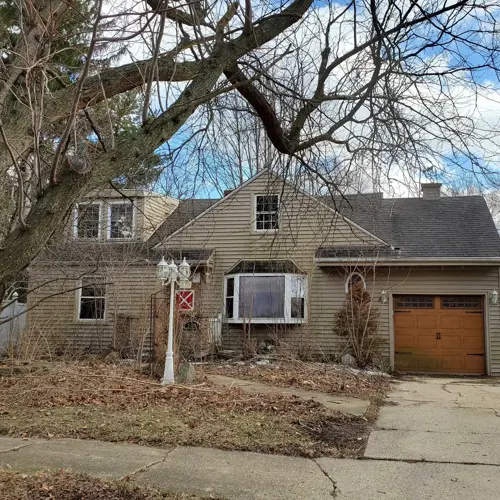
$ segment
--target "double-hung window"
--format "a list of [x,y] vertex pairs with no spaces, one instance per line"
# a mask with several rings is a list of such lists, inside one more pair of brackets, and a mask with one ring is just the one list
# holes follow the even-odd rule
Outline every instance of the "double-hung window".
[[243,273],[225,276],[225,314],[228,322],[235,323],[304,323],[307,319],[307,276],[285,273],[258,273],[248,274]]
[[275,231],[279,229],[279,195],[255,195],[255,231]]
[[108,234],[108,239],[131,239],[134,235],[133,229],[134,221],[134,208],[132,202],[126,201],[128,202],[111,203],[109,207]]
[[78,239],[98,239],[100,235],[101,205],[100,203],[79,203],[75,208],[75,215],[74,236]]
[[78,294],[78,320],[105,320],[106,302],[106,285],[105,278],[101,276],[88,276],[81,279],[81,287]]

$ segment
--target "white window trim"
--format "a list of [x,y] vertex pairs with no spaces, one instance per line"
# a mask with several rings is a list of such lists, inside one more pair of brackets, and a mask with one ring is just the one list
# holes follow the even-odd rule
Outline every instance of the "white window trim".
[[[107,288],[106,277],[101,275],[90,275],[88,276],[83,276],[79,281],[79,287],[76,292],[77,306],[77,310],[76,321],[80,323],[104,323],[107,321],[108,299],[107,294],[108,290]],[[103,318],[96,319],[92,318],[80,318],[81,308],[82,288],[84,279],[91,279],[95,280],[96,278],[104,281],[105,286],[104,305],[104,309]]]
[[363,284],[363,290],[367,289],[366,281],[362,274],[358,272],[351,272],[348,276],[345,281],[345,294],[349,293],[349,289],[351,280],[353,276],[358,276],[360,277]]
[[[91,201],[87,202],[86,201],[75,204],[73,215],[73,233],[74,239],[78,240],[89,241],[97,241],[101,239],[102,231],[102,202]],[[98,205],[99,207],[98,237],[96,238],[82,238],[78,236],[78,219],[79,207],[83,205]]]
[[[253,195],[252,204],[252,232],[260,234],[265,233],[269,233],[273,234],[278,232],[281,225],[281,220],[279,208],[281,199],[280,195],[275,193],[257,193]],[[257,229],[257,196],[267,196],[265,197],[273,196],[278,196],[278,210],[277,214],[278,228],[276,229]]]
[[[136,236],[136,227],[135,229],[136,221],[136,203],[132,201],[128,200],[118,200],[114,201],[108,201],[107,204],[108,205],[107,210],[107,227],[106,236],[107,240],[114,241],[128,241],[133,240]],[[111,238],[111,209],[112,205],[126,204],[128,203],[132,204],[132,236],[127,238],[123,237],[124,238]]]
[[[241,324],[245,323],[258,324],[303,324],[308,322],[308,276],[303,274],[289,273],[238,273],[224,276],[224,313],[225,309],[227,288],[227,279],[234,278],[233,318],[227,317],[225,318],[228,323],[234,323]],[[240,277],[267,277],[285,276],[285,291],[284,302],[285,300],[284,318],[242,318],[238,317],[239,309],[239,281]],[[291,318],[291,277],[299,277],[303,278],[304,288],[304,318]]]

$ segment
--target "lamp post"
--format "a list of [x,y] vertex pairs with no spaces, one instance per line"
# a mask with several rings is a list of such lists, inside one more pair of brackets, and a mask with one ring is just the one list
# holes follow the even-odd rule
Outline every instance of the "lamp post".
[[178,282],[181,288],[186,288],[189,286],[190,266],[184,258],[178,268],[173,259],[168,265],[163,256],[157,267],[157,276],[162,286],[170,284],[169,322],[168,329],[168,336],[164,375],[162,381],[163,385],[171,384],[175,382],[174,375],[173,344],[174,312],[175,294],[175,286]]

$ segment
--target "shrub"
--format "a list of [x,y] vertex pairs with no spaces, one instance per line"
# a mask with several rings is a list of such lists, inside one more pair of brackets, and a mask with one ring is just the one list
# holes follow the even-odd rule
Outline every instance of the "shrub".
[[379,329],[380,311],[373,307],[371,294],[360,287],[353,287],[346,296],[343,307],[336,312],[334,318],[334,333],[342,338],[346,339],[346,351],[351,353],[356,360],[358,366],[363,367],[372,364],[380,358],[380,352],[384,342],[379,335]]

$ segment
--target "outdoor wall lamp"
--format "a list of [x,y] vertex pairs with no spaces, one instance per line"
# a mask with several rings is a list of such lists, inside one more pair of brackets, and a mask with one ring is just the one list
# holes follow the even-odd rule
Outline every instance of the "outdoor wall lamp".
[[388,300],[387,292],[384,290],[382,290],[380,297],[380,299],[381,303],[386,304]]
[[168,336],[164,375],[162,381],[163,385],[175,383],[174,374],[173,343],[174,309],[175,295],[175,284],[178,283],[181,289],[189,288],[191,284],[189,280],[191,269],[185,258],[178,267],[172,259],[169,265],[163,257],[157,266],[157,276],[162,286],[170,284],[171,287],[170,292],[169,315]]
[[495,288],[490,294],[490,300],[491,304],[497,304],[498,302],[498,293]]

